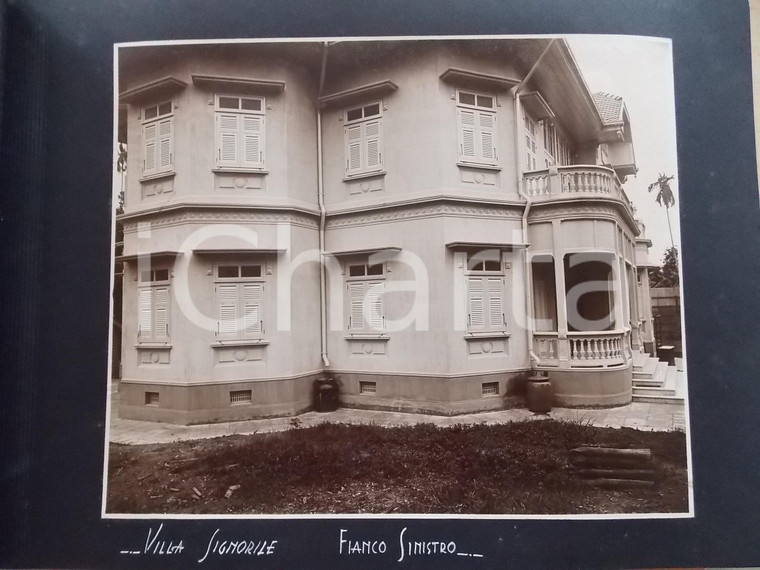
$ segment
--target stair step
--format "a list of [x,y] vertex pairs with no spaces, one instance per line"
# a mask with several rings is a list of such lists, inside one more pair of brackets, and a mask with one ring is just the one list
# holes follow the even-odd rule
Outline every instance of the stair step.
[[632,391],[633,395],[646,396],[675,396],[677,391],[673,388],[655,387],[646,387],[634,386]]
[[656,358],[649,357],[640,369],[634,368],[633,372],[634,378],[643,379],[653,379],[659,362]]
[[633,352],[633,363],[634,371],[642,369],[647,361],[650,357],[649,353],[639,352]]
[[651,403],[658,403],[676,405],[684,405],[684,399],[680,397],[676,396],[666,396],[644,395],[632,395],[632,402]]
[[634,375],[633,382],[632,380],[633,387],[652,388],[663,388],[663,381],[657,380],[650,378],[638,378]]

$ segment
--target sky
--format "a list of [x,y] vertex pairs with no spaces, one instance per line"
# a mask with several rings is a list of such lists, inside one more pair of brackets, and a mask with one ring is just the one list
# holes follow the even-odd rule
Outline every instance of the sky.
[[655,192],[647,192],[648,185],[657,180],[659,173],[677,176],[670,184],[676,199],[675,207],[669,209],[675,246],[680,250],[680,229],[678,215],[679,204],[676,147],[675,109],[671,42],[666,39],[625,36],[568,36],[568,42],[589,88],[592,92],[603,91],[623,97],[630,117],[635,157],[639,170],[636,176],[629,176],[623,187],[636,207],[637,215],[645,224],[647,237],[653,242],[649,257],[652,262],[660,264],[665,250],[671,245],[665,208],[655,202]]

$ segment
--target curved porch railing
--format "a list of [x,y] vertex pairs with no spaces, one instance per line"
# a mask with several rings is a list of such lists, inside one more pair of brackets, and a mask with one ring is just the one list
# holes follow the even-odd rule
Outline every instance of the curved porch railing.
[[567,338],[559,338],[558,332],[533,332],[534,350],[540,361],[540,367],[576,368],[604,367],[615,366],[625,364],[631,356],[630,346],[630,333],[626,331],[602,331],[600,332],[567,332]]
[[523,189],[526,194],[536,201],[573,197],[598,196],[604,196],[620,200],[632,210],[632,205],[623,188],[614,170],[603,166],[593,165],[572,165],[555,167],[543,170],[528,172],[523,175]]
[[624,345],[625,335],[624,331],[606,333],[586,332],[572,332],[568,333],[570,360],[571,367],[608,366],[625,364],[627,352]]

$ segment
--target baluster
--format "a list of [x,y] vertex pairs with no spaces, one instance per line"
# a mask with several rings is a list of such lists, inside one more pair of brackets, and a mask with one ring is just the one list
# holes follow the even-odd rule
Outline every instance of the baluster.
[[555,359],[556,357],[556,341],[552,339],[553,340],[549,340],[549,354],[551,359]]
[[571,359],[573,360],[577,359],[578,356],[577,351],[577,343],[576,339],[570,339],[570,345]]
[[585,359],[584,360],[588,358],[588,340],[584,338],[581,342],[581,347],[582,345],[581,351],[582,359]]

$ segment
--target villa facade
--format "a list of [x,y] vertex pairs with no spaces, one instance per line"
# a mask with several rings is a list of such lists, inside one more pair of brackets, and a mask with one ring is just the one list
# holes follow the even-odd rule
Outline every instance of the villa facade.
[[129,146],[123,212],[117,218],[124,230],[122,351],[120,414],[125,417],[183,424],[296,414],[311,408],[314,381],[329,374],[338,382],[343,406],[451,414],[503,408],[535,370],[549,375],[558,405],[613,406],[631,402],[633,354],[653,344],[646,266],[649,243],[622,184],[637,171],[629,119],[621,97],[590,92],[564,39],[266,43],[133,47],[119,49],[120,139]]

